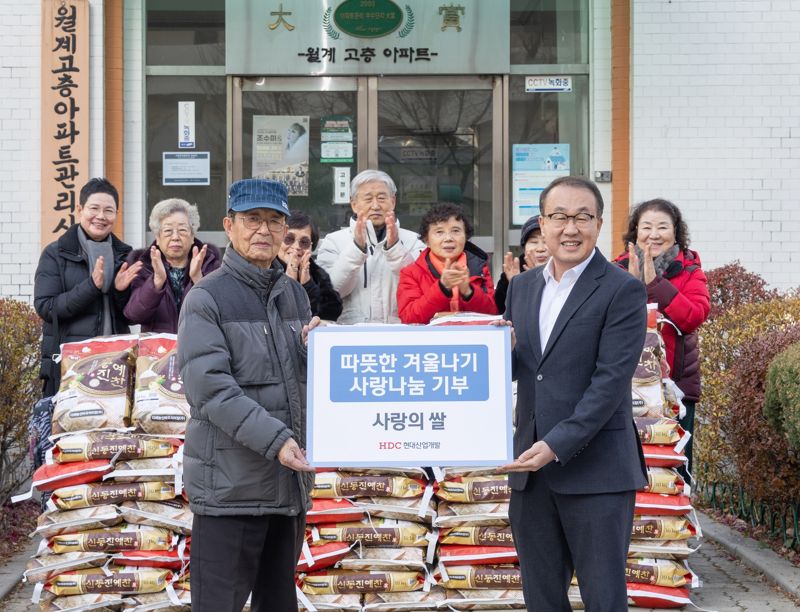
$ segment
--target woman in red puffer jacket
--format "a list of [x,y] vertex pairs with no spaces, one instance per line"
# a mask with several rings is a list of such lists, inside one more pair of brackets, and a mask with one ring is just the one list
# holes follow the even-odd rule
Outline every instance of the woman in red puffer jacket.
[[[623,237],[629,249],[614,261],[642,281],[646,287],[649,303],[656,303],[659,310],[668,320],[661,328],[670,369],[670,376],[685,395],[683,401],[687,413],[680,421],[685,430],[693,431],[695,406],[701,391],[697,329],[707,318],[710,308],[710,299],[706,277],[701,267],[699,255],[688,248],[689,242],[688,228],[677,205],[663,199],[654,199],[639,204],[631,211],[627,232]],[[691,440],[685,449],[691,470]]]
[[414,263],[401,270],[397,292],[398,316],[404,324],[427,324],[437,313],[470,311],[488,314],[497,314],[494,298],[494,285],[489,271],[487,254],[469,241],[474,228],[459,206],[449,203],[434,205],[421,220],[420,236],[427,246]]

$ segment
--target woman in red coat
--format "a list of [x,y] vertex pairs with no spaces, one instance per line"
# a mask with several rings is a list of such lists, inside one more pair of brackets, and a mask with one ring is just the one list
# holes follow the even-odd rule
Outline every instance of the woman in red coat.
[[[655,199],[638,204],[630,213],[627,233],[622,237],[628,245],[628,250],[615,261],[645,283],[649,302],[658,304],[658,309],[668,320],[661,328],[670,369],[670,376],[685,395],[683,401],[687,413],[680,423],[688,431],[693,431],[695,406],[701,392],[697,329],[707,318],[710,308],[710,299],[706,277],[701,267],[699,255],[688,248],[689,240],[688,229],[677,206],[667,200]],[[691,471],[691,440],[685,449]]]
[[469,241],[473,234],[473,226],[458,205],[447,203],[434,205],[422,218],[419,234],[427,246],[414,263],[401,269],[397,293],[398,311],[401,322],[427,324],[438,312],[453,312],[466,311],[494,314],[498,313],[494,302],[494,285],[489,271],[487,254]]

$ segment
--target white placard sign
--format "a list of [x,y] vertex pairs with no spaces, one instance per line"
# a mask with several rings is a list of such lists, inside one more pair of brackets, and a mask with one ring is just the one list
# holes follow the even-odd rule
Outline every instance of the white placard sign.
[[195,105],[194,101],[178,101],[178,147],[181,149],[191,149],[195,148],[196,141],[195,130]]
[[543,76],[529,76],[525,77],[525,93],[572,92],[572,77],[559,75],[545,75]]
[[162,152],[162,185],[170,186],[210,185],[210,152]]
[[487,466],[509,464],[513,455],[510,328],[483,325],[422,327],[418,326],[391,325],[392,326],[326,327],[314,329],[309,338],[308,405],[308,459],[315,467],[426,466]]

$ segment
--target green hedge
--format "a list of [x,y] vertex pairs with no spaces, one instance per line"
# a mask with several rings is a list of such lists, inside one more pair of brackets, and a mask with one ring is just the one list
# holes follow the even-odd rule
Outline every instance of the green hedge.
[[24,302],[8,298],[0,298],[0,504],[4,504],[12,493],[29,477],[32,467],[28,459],[27,425],[32,404],[41,396],[41,382],[38,378],[40,363],[41,321],[33,309]]
[[785,435],[791,448],[796,451],[800,450],[800,342],[790,346],[774,358],[768,368],[764,405],[764,415],[774,428]]
[[[742,465],[737,458],[743,445],[758,445],[761,441],[755,431],[738,430],[735,423],[731,425],[743,438],[736,437],[724,423],[754,409],[767,432],[774,432],[763,417],[763,398],[766,370],[773,357],[786,348],[788,344],[776,342],[792,328],[800,324],[800,298],[775,298],[766,302],[736,305],[726,310],[700,328],[700,355],[702,382],[702,395],[697,407],[694,444],[694,469],[696,478],[705,483],[723,482],[737,485],[745,475],[741,473]],[[769,335],[771,344],[755,356],[747,349]],[[761,395],[756,406],[751,405],[750,388],[759,388]],[[739,389],[747,394],[747,400],[738,397]],[[741,390],[742,379],[748,382]],[[780,462],[782,458],[776,457],[772,462]]]

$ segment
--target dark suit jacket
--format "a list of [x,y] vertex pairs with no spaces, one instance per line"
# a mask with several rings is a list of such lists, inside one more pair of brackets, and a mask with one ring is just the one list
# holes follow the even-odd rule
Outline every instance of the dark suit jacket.
[[[514,451],[516,457],[538,440],[544,440],[559,458],[539,471],[554,492],[565,494],[609,493],[642,488],[647,481],[641,446],[632,419],[631,380],[643,347],[646,330],[646,292],[641,282],[612,264],[596,249],[592,259],[577,281],[557,319],[545,350],[540,350],[539,313],[544,284],[541,267],[527,271],[513,278],[507,294],[505,318],[513,322],[517,343],[513,355],[513,377],[518,381]],[[510,474],[510,484],[513,489],[524,490],[531,472]]]

